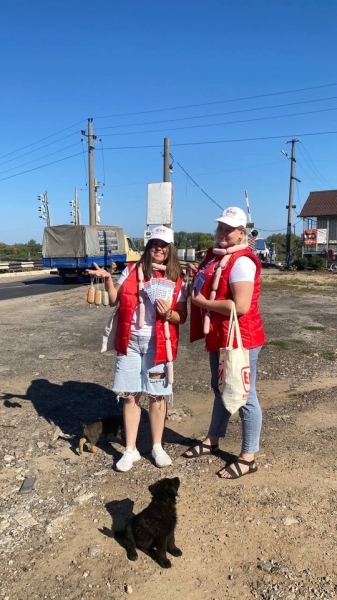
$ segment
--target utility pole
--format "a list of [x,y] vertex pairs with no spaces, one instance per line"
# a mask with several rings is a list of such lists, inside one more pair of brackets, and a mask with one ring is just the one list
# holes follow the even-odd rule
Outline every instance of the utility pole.
[[[169,138],[164,138],[164,142],[163,167],[163,181],[167,183],[171,182],[170,181],[170,174],[172,171],[171,159],[170,152],[170,142]],[[171,215],[171,222],[169,223],[164,224],[167,228],[172,228],[172,212]]]
[[170,143],[169,138],[164,138],[164,156],[163,154],[164,162],[163,181],[166,182],[170,182]]
[[95,189],[94,166],[94,143],[97,137],[93,133],[93,119],[88,117],[88,133],[85,132],[85,130],[81,130],[81,134],[88,138],[88,175],[89,197],[89,225],[96,225],[95,195]]
[[296,160],[295,155],[295,144],[301,140],[294,138],[292,140],[288,140],[286,143],[291,143],[291,154],[290,158],[285,151],[281,151],[286,157],[290,159],[291,163],[290,173],[289,194],[289,201],[286,207],[288,210],[287,226],[286,239],[286,263],[288,267],[291,260],[291,239],[292,217],[292,209],[297,207],[293,203],[293,184],[294,180],[299,182],[301,181],[294,176],[295,164]]

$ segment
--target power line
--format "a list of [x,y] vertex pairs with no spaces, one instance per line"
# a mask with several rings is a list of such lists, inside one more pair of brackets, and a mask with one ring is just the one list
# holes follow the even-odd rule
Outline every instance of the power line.
[[78,125],[79,124],[84,122],[83,118],[82,120],[53,134],[52,134],[41,139],[37,141],[22,147],[17,150],[11,152],[0,156],[0,159],[13,154],[41,142],[67,130]]
[[101,144],[102,158],[103,174],[103,184],[105,187],[105,164],[104,155],[103,140],[100,140]]
[[166,108],[154,109],[143,111],[132,112],[126,113],[116,114],[104,116],[96,116],[95,119],[112,118],[116,117],[129,116],[141,114],[145,114],[175,110],[180,110],[189,108],[193,108],[227,103],[262,98],[288,94],[332,87],[337,85],[337,83],[328,84],[308,87],[279,92],[270,93],[238,98],[229,99],[212,102],[194,104],[190,105],[178,106]]
[[5,177],[6,178],[1,178],[0,181],[3,181],[8,179],[17,177],[23,174],[24,174],[43,168],[62,161],[78,156],[83,153],[80,152],[63,158],[41,166],[33,168],[23,172]]
[[169,132],[190,129],[202,128],[211,127],[217,127],[225,125],[228,125],[261,121],[285,118],[295,116],[299,116],[318,113],[336,111],[337,107],[332,107],[334,108],[321,109],[309,111],[305,111],[296,113],[291,113],[284,115],[267,116],[263,117],[257,117],[249,119],[242,119],[234,121],[222,122],[218,123],[206,124],[190,125],[166,129],[147,130],[143,131],[123,132],[119,133],[103,134],[104,137],[117,136],[135,135],[140,134],[164,132],[171,131]]
[[[222,207],[202,189],[199,185],[189,174],[182,166],[178,161],[176,163],[183,171],[186,175],[201,191],[207,198],[211,200],[211,202],[218,206],[222,211],[223,209],[223,207]],[[171,157],[173,158],[172,154]]]
[[43,159],[47,157],[63,151],[72,147],[77,146],[79,142],[74,143],[76,144],[72,144],[68,146],[56,151],[43,156],[32,160],[22,164],[15,167],[13,167],[4,171],[0,172],[0,175],[4,173],[6,173],[10,171],[15,170],[32,163]]
[[314,183],[315,186],[322,190],[324,189],[321,184],[317,183],[317,181],[313,179],[306,169],[304,167],[302,163],[298,161],[298,159],[297,158],[297,163],[299,166],[310,180]]
[[300,151],[303,158],[314,173],[315,175],[319,177],[320,180],[329,185],[329,187],[333,187],[330,182],[325,179],[320,172],[311,158],[308,152],[304,146],[303,148],[304,152],[305,152],[309,159],[310,163],[307,161],[303,154],[301,150]]
[[[293,134],[281,134],[283,135],[267,136],[248,138],[236,138],[224,140],[215,140],[199,142],[186,142],[174,143],[170,146],[184,146],[205,145],[212,144],[231,143],[235,143],[253,141],[264,141],[274,139],[283,139],[286,137],[292,137]],[[155,144],[148,144],[150,145],[126,146],[106,147],[105,150],[119,150],[140,149],[161,148],[163,145]],[[297,138],[298,137],[325,135],[337,134],[337,130],[332,131],[303,133],[296,134]]]
[[252,108],[242,109],[211,114],[191,116],[168,119],[138,123],[127,124],[121,125],[107,126],[99,128],[96,130],[109,129],[113,129],[136,126],[148,125],[172,122],[181,121],[191,120],[221,116],[255,111],[268,110],[276,108],[280,108],[302,104],[306,104],[336,99],[337,96],[333,96],[331,97],[312,100],[299,101],[297,102],[280,104],[268,106]]
[[76,133],[80,133],[78,132],[74,132],[70,134],[59,139],[44,145],[40,147],[20,155],[14,158],[12,158],[6,161],[3,161],[0,165],[6,164],[13,161],[17,160],[22,157],[27,155],[38,151],[44,148],[54,144],[70,137]]
[[87,172],[87,167],[85,157],[84,145],[84,141],[82,139],[82,151],[84,164],[85,178],[85,185],[87,185],[87,179],[88,181]]

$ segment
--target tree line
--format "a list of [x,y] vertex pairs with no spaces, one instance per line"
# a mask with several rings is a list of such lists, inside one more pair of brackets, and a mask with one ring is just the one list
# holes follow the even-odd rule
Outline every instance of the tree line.
[[[42,245],[32,239],[25,244],[19,243],[10,245],[0,242],[0,258],[8,260],[23,259],[41,259]],[[214,242],[214,234],[210,233],[178,231],[174,233],[174,238],[175,246],[179,249],[184,249],[193,248],[198,252],[204,251],[213,246]],[[267,237],[265,241],[270,250],[276,251],[276,261],[284,260],[286,252],[286,234],[277,233]],[[302,236],[291,234],[291,255],[293,259],[299,259],[302,255],[302,245],[303,243]],[[144,238],[133,237],[133,242],[140,251],[144,250]]]
[[[189,233],[184,231],[174,232],[174,241],[176,248],[183,249],[194,248],[197,252],[204,251],[213,246],[214,242],[214,234],[208,233],[195,232]],[[286,234],[280,233],[269,235],[265,240],[266,244],[271,251],[276,252],[276,260],[281,261],[285,259],[286,253]],[[291,238],[291,255],[293,259],[299,259],[302,255],[302,249],[303,241],[302,236],[298,236],[292,233]],[[144,250],[144,242],[143,238],[132,238],[136,246],[140,251]]]
[[31,260],[36,259],[41,259],[42,251],[42,245],[38,243],[33,239],[25,244],[20,243],[16,243],[12,245],[8,245],[0,241],[0,259],[12,260],[25,259]]

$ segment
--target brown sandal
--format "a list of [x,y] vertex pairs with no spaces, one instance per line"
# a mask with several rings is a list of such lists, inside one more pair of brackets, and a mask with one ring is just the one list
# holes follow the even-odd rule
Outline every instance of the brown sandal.
[[[182,454],[183,457],[189,459],[193,459],[204,456],[209,456],[215,454],[219,452],[219,444],[209,445],[197,440],[194,446],[191,447]],[[190,456],[186,455],[187,451],[192,453]]]

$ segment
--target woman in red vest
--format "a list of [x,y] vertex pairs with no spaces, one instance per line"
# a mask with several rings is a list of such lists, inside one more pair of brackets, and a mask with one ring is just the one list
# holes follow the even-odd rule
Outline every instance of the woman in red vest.
[[[125,267],[115,286],[109,273],[95,264],[95,269],[87,273],[104,279],[111,307],[119,303],[117,329],[114,348],[117,352],[113,389],[119,397],[124,398],[123,412],[126,442],[126,450],[115,466],[120,471],[129,471],[141,457],[136,447],[136,442],[141,413],[140,402],[142,391],[149,396],[149,416],[153,443],[152,454],[157,467],[171,466],[172,462],[162,446],[162,442],[168,397],[172,396],[173,370],[173,362],[177,355],[179,325],[185,323],[187,316],[187,297],[181,269],[173,242],[173,231],[166,227],[160,226],[153,229],[139,263]],[[152,298],[152,287],[146,283],[157,278],[161,278],[162,298]],[[168,297],[165,292],[163,277],[167,281]]]
[[[191,342],[205,337],[206,349],[210,353],[211,383],[215,396],[211,421],[207,437],[202,441],[198,441],[182,455],[187,458],[196,458],[202,455],[214,454],[219,451],[219,438],[225,436],[231,414],[224,407],[218,385],[219,349],[226,346],[231,305],[234,300],[239,320],[243,346],[250,351],[250,390],[246,405],[240,409],[242,428],[242,443],[240,455],[231,465],[223,467],[218,473],[221,478],[234,479],[256,471],[255,454],[259,449],[259,442],[262,423],[262,414],[255,388],[257,362],[260,349],[266,341],[259,309],[261,262],[247,246],[246,215],[239,207],[228,207],[217,220],[216,241],[214,248],[210,248],[199,267],[192,267],[194,278],[191,302]],[[218,266],[222,267],[217,271]]]

